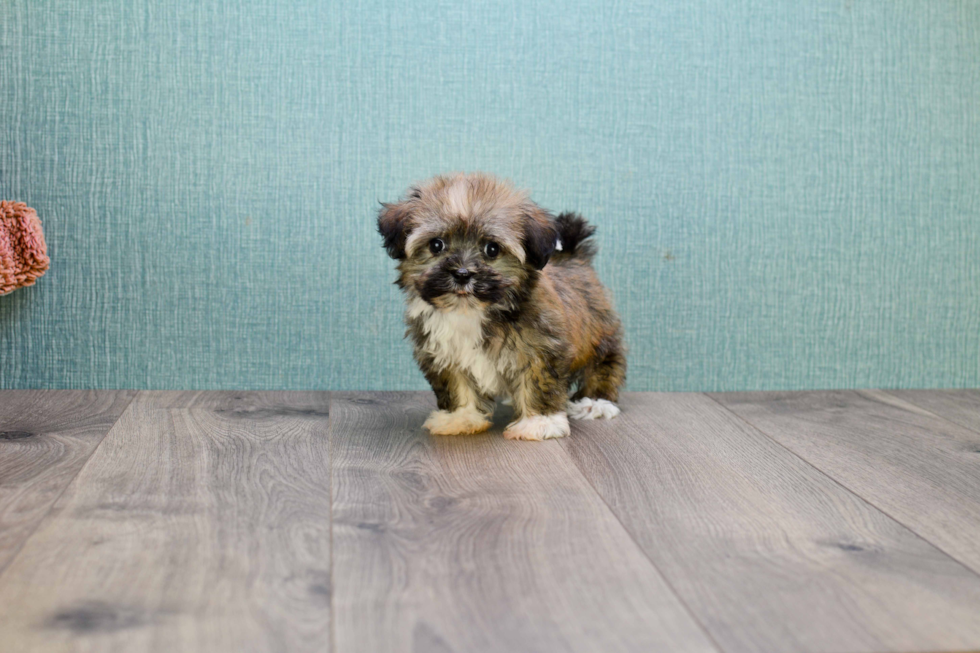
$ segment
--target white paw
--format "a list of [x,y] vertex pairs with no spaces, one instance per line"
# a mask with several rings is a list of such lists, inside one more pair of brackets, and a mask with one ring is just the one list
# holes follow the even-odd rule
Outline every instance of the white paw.
[[561,412],[550,415],[534,415],[525,417],[509,424],[504,432],[504,437],[508,439],[529,440],[536,441],[567,436],[570,430],[566,413]]
[[481,413],[472,407],[464,407],[451,412],[443,410],[438,410],[431,412],[423,426],[434,435],[454,435],[473,434],[483,432],[491,426],[491,422]]
[[584,398],[575,402],[570,401],[567,406],[568,414],[571,418],[581,420],[587,420],[603,418],[611,419],[620,414],[620,409],[613,403],[607,400],[599,399]]

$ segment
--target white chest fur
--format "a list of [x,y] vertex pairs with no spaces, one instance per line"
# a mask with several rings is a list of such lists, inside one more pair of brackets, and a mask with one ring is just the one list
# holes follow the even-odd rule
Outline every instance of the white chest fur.
[[440,369],[451,367],[467,372],[471,375],[482,392],[494,396],[504,393],[504,384],[498,371],[501,361],[491,360],[484,351],[483,322],[484,316],[482,311],[471,309],[460,309],[448,311],[437,310],[419,298],[409,305],[408,314],[411,318],[422,317],[422,329],[429,335],[425,346],[426,352],[433,356],[435,366]]

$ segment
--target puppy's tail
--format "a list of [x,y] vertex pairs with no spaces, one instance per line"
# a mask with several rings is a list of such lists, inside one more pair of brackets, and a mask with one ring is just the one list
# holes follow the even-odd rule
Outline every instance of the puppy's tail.
[[556,262],[574,259],[585,260],[591,260],[596,252],[595,244],[591,239],[595,231],[595,227],[591,225],[577,213],[561,213],[556,219],[555,224],[558,231],[558,246],[551,259]]

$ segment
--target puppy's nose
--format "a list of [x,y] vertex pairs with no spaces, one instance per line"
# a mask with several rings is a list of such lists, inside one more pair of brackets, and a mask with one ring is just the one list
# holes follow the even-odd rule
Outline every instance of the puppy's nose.
[[451,273],[457,282],[464,283],[472,276],[472,272],[465,268],[462,267],[452,271]]

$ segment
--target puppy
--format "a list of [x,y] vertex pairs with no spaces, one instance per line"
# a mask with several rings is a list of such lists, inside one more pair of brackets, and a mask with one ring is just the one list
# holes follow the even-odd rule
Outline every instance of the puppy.
[[590,263],[595,251],[590,239],[595,229],[574,213],[554,216],[507,183],[484,173],[438,176],[412,188],[398,203],[382,204],[377,225],[389,255],[398,261],[396,283],[407,295],[407,334],[414,346],[414,356],[436,396],[438,409],[430,414],[424,425],[433,435],[474,434],[489,429],[496,396],[511,397],[516,417],[503,433],[508,439],[539,440],[566,436],[569,432],[568,416],[582,419],[611,418],[620,413],[615,403],[627,369],[620,321]]

